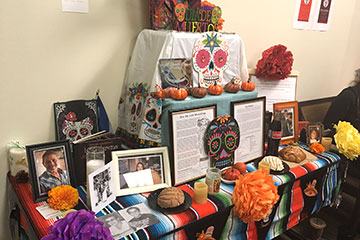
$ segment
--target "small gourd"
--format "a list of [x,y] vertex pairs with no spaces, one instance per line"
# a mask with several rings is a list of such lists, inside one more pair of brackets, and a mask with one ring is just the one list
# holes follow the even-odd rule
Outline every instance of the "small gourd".
[[171,93],[171,98],[175,100],[182,100],[186,99],[187,95],[188,95],[186,89],[182,88],[177,88],[179,89],[172,90]]
[[235,83],[235,78],[232,78],[231,82],[227,83],[225,86],[225,91],[231,93],[236,93],[240,90],[241,86],[240,85]]
[[241,87],[242,90],[245,91],[253,91],[255,88],[255,83],[249,80],[247,81],[242,82]]
[[215,80],[215,84],[209,86],[208,89],[208,93],[212,95],[221,95],[223,91],[223,88],[220,84],[219,86]]
[[206,96],[207,94],[207,89],[205,87],[201,87],[199,82],[198,87],[195,87],[191,89],[191,95],[194,97],[198,98],[202,98]]

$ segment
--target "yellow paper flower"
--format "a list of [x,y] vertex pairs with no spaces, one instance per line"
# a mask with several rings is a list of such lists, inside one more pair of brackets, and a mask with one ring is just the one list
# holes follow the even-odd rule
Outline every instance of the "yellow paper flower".
[[61,185],[51,189],[48,193],[49,199],[47,200],[51,208],[58,210],[67,210],[77,205],[79,197],[78,190],[69,185]]
[[339,150],[339,152],[345,155],[348,159],[353,160],[359,156],[360,154],[360,135],[357,129],[356,129],[348,122],[342,121],[338,121],[338,125],[334,125],[335,130],[336,128],[336,133],[334,136],[335,141],[336,145]]
[[314,142],[316,143],[312,143],[310,146],[310,151],[315,153],[318,154],[322,154],[325,150],[325,149],[320,143]]

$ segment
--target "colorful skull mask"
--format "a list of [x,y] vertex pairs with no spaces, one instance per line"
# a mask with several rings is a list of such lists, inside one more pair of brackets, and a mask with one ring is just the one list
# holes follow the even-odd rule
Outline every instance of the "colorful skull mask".
[[234,159],[234,153],[238,147],[240,142],[240,130],[237,121],[232,117],[228,115],[224,116],[220,116],[210,122],[205,135],[205,148],[208,155],[211,159],[211,166],[221,168],[228,166],[232,164]]
[[162,101],[149,96],[147,99],[146,104],[146,109],[144,119],[142,123],[140,134],[144,134],[146,136],[139,136],[142,138],[147,139],[145,140],[157,141],[161,142],[161,124],[160,120],[161,114]]
[[65,120],[63,124],[63,133],[66,135],[66,139],[70,139],[73,141],[78,140],[91,134],[91,130],[93,129],[93,124],[90,118],[88,117],[80,121],[71,121]]
[[213,33],[204,33],[195,43],[193,51],[193,62],[194,68],[199,74],[199,81],[201,86],[207,87],[217,82],[217,84],[222,84],[223,72],[228,66],[229,62],[229,47],[226,41],[220,33]]
[[222,11],[220,7],[217,6],[213,8],[212,13],[211,22],[214,24],[216,24],[220,19],[222,15]]
[[185,14],[186,10],[185,5],[182,3],[178,3],[175,7],[175,14],[179,22],[183,22],[185,18]]

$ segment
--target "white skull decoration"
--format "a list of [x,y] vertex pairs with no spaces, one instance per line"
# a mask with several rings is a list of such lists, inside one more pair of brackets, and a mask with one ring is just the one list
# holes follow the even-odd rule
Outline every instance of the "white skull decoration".
[[226,41],[220,33],[213,33],[204,33],[195,43],[193,51],[193,62],[194,68],[199,74],[199,81],[201,86],[207,87],[217,82],[217,84],[222,84],[223,72],[228,66],[229,62],[229,47]]
[[161,115],[162,101],[149,96],[147,99],[146,103],[146,107],[144,119],[142,123],[140,134],[140,135],[144,134],[146,136],[139,136],[144,139],[158,142],[160,141],[161,143],[161,124],[160,119]]
[[65,120],[63,124],[63,132],[65,136],[66,134],[66,139],[70,139],[73,141],[78,140],[82,138],[91,134],[91,130],[93,129],[93,124],[90,118],[88,117],[80,121],[71,121]]

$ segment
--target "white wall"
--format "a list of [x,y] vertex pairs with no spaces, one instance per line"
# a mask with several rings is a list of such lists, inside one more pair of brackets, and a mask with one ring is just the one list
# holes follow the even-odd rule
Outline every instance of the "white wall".
[[[97,88],[100,88],[102,98],[114,127],[117,127],[117,107],[126,68],[137,34],[144,28],[149,28],[148,0],[125,0],[89,1],[89,14],[62,13],[61,8],[61,1],[46,1],[4,0],[0,10],[0,110],[1,114],[0,127],[0,162],[2,166],[7,166],[5,145],[14,138],[25,144],[31,144],[55,140],[55,131],[52,104],[57,101],[65,101],[75,99],[88,99],[93,97]],[[329,32],[305,31],[296,30],[292,28],[293,15],[296,1],[282,0],[275,1],[261,0],[221,1],[213,0],[212,2],[222,7],[225,21],[223,30],[235,32],[241,36],[245,44],[249,67],[254,67],[261,56],[261,52],[273,45],[281,43],[288,47],[294,54],[294,68],[300,72],[297,95],[300,100],[336,95],[353,78],[353,70],[360,66],[360,16],[354,13],[360,9],[360,2],[354,0],[336,1],[332,25]],[[0,239],[8,239],[7,214],[7,198],[3,196],[0,200],[1,215],[0,220]],[[7,167],[2,167],[0,171],[0,195],[6,196],[6,179]]]

